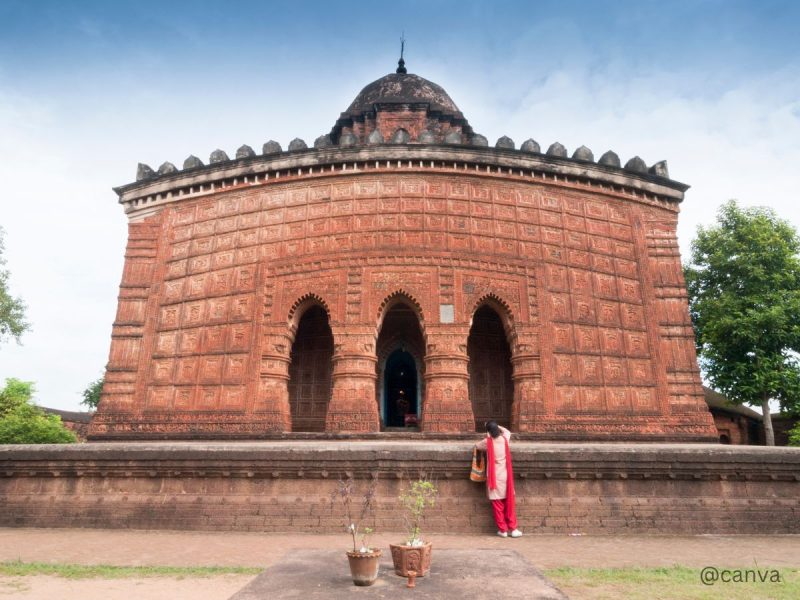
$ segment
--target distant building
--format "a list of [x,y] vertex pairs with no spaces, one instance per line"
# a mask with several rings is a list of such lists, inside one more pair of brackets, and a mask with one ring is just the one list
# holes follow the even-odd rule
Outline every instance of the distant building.
[[40,407],[45,413],[59,416],[62,422],[66,428],[72,431],[76,434],[80,441],[85,441],[86,439],[93,412],[84,412],[66,411],[44,407]]
[[705,400],[714,419],[714,423],[717,429],[720,443],[738,445],[763,445],[763,418],[761,414],[743,405],[730,404],[725,396],[709,388],[704,386]]

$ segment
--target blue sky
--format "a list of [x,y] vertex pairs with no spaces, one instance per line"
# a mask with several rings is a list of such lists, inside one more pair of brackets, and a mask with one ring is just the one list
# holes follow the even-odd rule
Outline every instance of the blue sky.
[[259,149],[266,140],[312,139],[326,132],[363,86],[396,68],[400,32],[405,31],[408,69],[443,86],[476,129],[492,141],[507,134],[519,143],[531,136],[545,147],[558,140],[571,151],[584,143],[598,156],[612,148],[624,161],[638,154],[649,164],[667,158],[673,178],[692,185],[682,209],[679,239],[685,256],[698,224],[712,224],[717,208],[731,197],[746,205],[768,205],[800,228],[798,165],[800,161],[800,3],[771,1],[429,2],[65,2],[0,0],[0,225],[6,229],[6,253],[13,292],[26,300],[34,329],[22,341],[0,346],[0,378],[14,376],[38,382],[40,404],[77,410],[82,388],[101,373],[107,357],[126,236],[126,220],[110,187],[132,182],[139,160],[156,168],[166,159],[179,166],[190,153],[205,159],[217,147],[232,155],[243,142]]

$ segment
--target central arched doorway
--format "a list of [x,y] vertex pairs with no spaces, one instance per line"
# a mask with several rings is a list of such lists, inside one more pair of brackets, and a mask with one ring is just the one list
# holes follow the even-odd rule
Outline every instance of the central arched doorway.
[[404,296],[398,296],[389,303],[382,319],[376,346],[377,356],[377,399],[383,430],[418,428],[422,413],[424,393],[424,359],[425,345],[418,314],[410,300]]
[[386,427],[404,427],[417,424],[419,411],[419,394],[417,367],[413,356],[403,348],[398,348],[388,356],[384,371],[384,421]]

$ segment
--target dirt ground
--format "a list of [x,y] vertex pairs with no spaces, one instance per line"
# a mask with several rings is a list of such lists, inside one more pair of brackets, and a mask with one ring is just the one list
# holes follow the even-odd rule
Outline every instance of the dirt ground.
[[194,579],[157,578],[107,580],[103,579],[71,580],[58,577],[44,576],[16,577],[0,577],[0,598],[19,600],[172,600],[181,599],[204,600],[225,600],[247,584],[254,577],[247,575],[225,575],[210,578]]
[[[239,566],[268,567],[287,553],[297,549],[347,549],[347,535],[331,535],[145,531],[115,530],[0,528],[0,561],[43,562],[69,564],[103,564],[119,566]],[[600,536],[528,535],[518,539],[503,539],[493,536],[435,535],[434,547],[453,549],[482,548],[513,548],[541,570],[563,566],[586,567],[669,566],[677,564],[691,567],[720,566],[731,567],[762,566],[800,568],[800,536],[716,536]],[[128,600],[135,597],[150,600],[190,598],[194,600],[225,600],[254,577],[246,575],[226,575],[212,578],[166,578],[69,580],[50,576],[0,577],[0,600],[35,600],[57,598],[61,600]],[[373,537],[373,544],[383,548],[400,539],[401,534],[384,534]]]

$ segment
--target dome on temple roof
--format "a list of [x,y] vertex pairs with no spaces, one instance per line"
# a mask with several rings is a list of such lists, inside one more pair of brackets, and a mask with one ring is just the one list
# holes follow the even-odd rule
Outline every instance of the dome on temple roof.
[[370,134],[377,129],[383,140],[395,139],[398,127],[404,127],[411,136],[408,141],[416,143],[418,135],[425,131],[425,143],[442,143],[447,134],[452,133],[465,136],[465,140],[470,140],[473,133],[469,123],[445,90],[440,86],[417,75],[406,73],[402,59],[398,72],[386,75],[364,87],[355,98],[346,111],[342,112],[331,130],[330,137],[334,145],[339,144],[340,137],[354,134],[358,145],[368,143]]
[[345,114],[360,114],[365,111],[372,110],[376,104],[395,104],[426,103],[430,105],[430,109],[439,112],[461,116],[460,110],[442,87],[415,74],[391,73],[371,83],[362,89],[345,112]]

